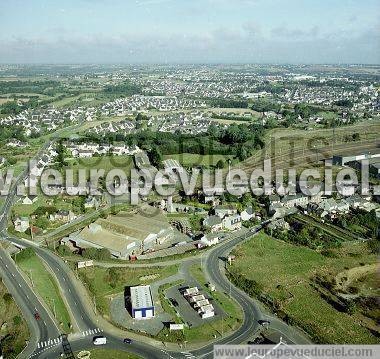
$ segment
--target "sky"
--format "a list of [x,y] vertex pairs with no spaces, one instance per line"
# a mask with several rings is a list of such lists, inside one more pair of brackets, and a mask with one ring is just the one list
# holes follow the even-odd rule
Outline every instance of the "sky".
[[380,0],[58,0],[0,0],[0,63],[182,63],[295,63],[353,63],[380,64]]

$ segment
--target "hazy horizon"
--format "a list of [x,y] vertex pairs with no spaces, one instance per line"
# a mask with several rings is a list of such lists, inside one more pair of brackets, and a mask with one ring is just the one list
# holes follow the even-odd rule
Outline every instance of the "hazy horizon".
[[7,64],[185,64],[366,64],[380,65],[380,3],[376,0],[366,0],[359,2],[352,0],[311,1],[293,0],[282,1],[278,0],[140,0],[134,1],[112,0],[105,2],[98,0],[68,0],[64,2],[41,0],[28,1],[22,0],[3,0],[0,4],[0,63]]

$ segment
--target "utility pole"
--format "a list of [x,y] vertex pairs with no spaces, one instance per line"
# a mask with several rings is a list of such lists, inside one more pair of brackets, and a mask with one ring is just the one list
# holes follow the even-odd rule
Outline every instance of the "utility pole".
[[95,296],[93,298],[94,307],[95,315],[97,315],[97,310]]
[[231,169],[231,159],[228,159],[228,167],[229,165],[228,169],[229,167],[228,178],[229,183],[231,179],[230,175],[231,177],[230,173]]
[[56,313],[55,302],[54,298],[52,298],[53,304],[53,312],[55,319],[56,317]]
[[30,269],[29,272],[32,288],[33,286],[34,288],[34,284],[32,275],[32,271]]

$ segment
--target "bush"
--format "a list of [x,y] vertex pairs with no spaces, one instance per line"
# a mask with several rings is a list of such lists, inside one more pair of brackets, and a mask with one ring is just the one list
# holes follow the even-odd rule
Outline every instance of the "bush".
[[6,293],[3,295],[3,299],[5,303],[9,304],[12,300],[13,298],[11,294],[10,293]]
[[57,253],[61,256],[65,256],[73,254],[72,253],[69,247],[65,245],[59,245],[56,249]]
[[17,260],[20,261],[29,259],[35,256],[35,252],[33,248],[26,248],[22,250],[17,255]]
[[18,326],[19,325],[22,323],[22,318],[19,316],[17,315],[13,317],[13,321],[14,325]]

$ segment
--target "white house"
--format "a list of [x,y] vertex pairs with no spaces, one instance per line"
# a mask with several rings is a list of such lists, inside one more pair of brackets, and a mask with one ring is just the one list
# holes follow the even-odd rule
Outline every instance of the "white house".
[[235,215],[228,216],[226,217],[222,220],[223,228],[229,230],[236,230],[241,229],[242,225],[242,219],[240,215],[239,214],[235,214]]
[[206,246],[209,247],[211,246],[219,243],[219,237],[214,235],[206,234],[201,238],[200,242]]
[[255,217],[254,211],[252,206],[250,206],[245,209],[245,210],[240,213],[242,221],[247,221]]
[[30,227],[29,218],[27,217],[18,217],[14,222],[14,226],[16,231],[22,233],[23,233]]
[[203,221],[203,225],[207,228],[208,228],[213,232],[219,231],[223,229],[223,225],[222,220],[219,216],[214,215],[212,216],[206,217]]
[[28,195],[30,196],[25,196],[22,201],[22,204],[25,205],[31,205],[35,203],[38,199],[38,196],[34,195]]
[[220,216],[218,217],[222,218],[226,216],[237,214],[237,210],[234,206],[230,205],[218,205],[220,206],[216,206],[214,212],[215,210],[215,215]]

